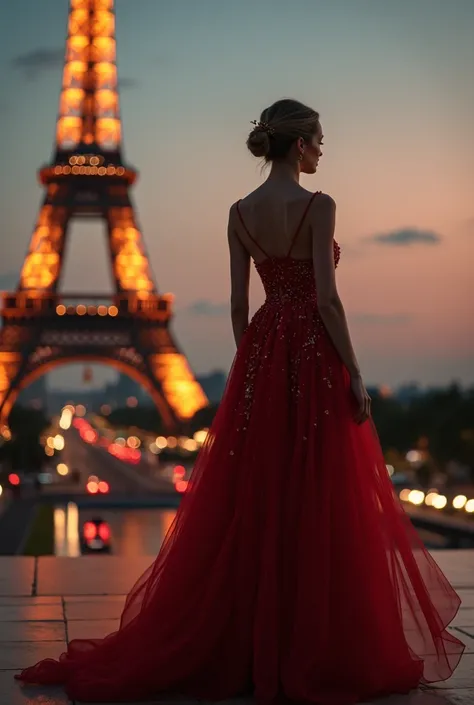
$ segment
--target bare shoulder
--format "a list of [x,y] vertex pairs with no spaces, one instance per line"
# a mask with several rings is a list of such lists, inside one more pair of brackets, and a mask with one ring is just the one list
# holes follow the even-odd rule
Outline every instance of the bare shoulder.
[[229,223],[238,223],[240,219],[239,212],[245,213],[248,206],[252,207],[259,197],[263,186],[259,186],[254,190],[243,197],[239,199],[232,204],[229,209]]
[[335,230],[335,224],[336,202],[329,194],[323,193],[319,193],[315,199],[314,208],[311,209],[310,225],[311,225],[313,241],[313,247],[318,248],[326,248],[333,239]]
[[322,192],[318,192],[315,199],[315,210],[319,211],[319,213],[327,213],[329,214],[334,212],[336,208],[336,203],[333,197],[326,193]]
[[319,192],[314,199],[314,206],[311,210],[311,219],[313,224],[328,225],[335,220],[336,202],[328,193]]
[[239,204],[239,200],[231,204],[231,205],[229,209],[228,218],[229,224],[236,222],[238,205]]

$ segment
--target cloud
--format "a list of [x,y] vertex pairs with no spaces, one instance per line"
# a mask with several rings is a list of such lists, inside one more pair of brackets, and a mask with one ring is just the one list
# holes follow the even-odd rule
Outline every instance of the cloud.
[[20,71],[26,79],[31,80],[38,78],[41,74],[58,68],[62,66],[64,59],[64,48],[39,48],[18,55],[11,60],[10,65],[16,70]]
[[[61,67],[64,61],[64,48],[41,48],[20,54],[10,60],[10,64],[14,69],[20,71],[27,80],[32,80],[36,79],[42,74]],[[119,77],[118,86],[120,90],[126,90],[135,88],[140,85],[140,81],[132,77]],[[0,111],[2,109],[0,104]]]
[[183,309],[182,311],[193,315],[202,316],[207,316],[211,317],[227,315],[229,314],[229,303],[217,303],[206,300],[198,300],[193,302]]
[[364,312],[360,313],[348,313],[350,320],[355,322],[373,325],[392,325],[403,324],[413,320],[412,314],[406,313],[383,314]]
[[429,245],[433,245],[438,244],[442,240],[441,236],[433,231],[423,230],[415,228],[405,228],[371,236],[368,239],[374,242],[385,245],[394,246],[410,246],[417,243]]
[[19,272],[13,272],[9,271],[11,272],[0,273],[0,291],[11,291],[15,290],[18,284],[19,280]]
[[126,90],[135,88],[140,85],[140,81],[138,79],[130,77],[119,77],[118,82],[118,90]]

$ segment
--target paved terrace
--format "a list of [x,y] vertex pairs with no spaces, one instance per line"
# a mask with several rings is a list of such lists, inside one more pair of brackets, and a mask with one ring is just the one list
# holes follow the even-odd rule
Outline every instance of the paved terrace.
[[[126,593],[151,561],[152,557],[138,557],[133,560],[116,556],[86,556],[78,558],[32,557],[18,557],[0,556],[0,705],[73,705],[59,689],[33,688],[23,689],[13,678],[13,673],[23,667],[46,657],[56,657],[65,647],[68,639],[87,637],[101,637],[117,628],[119,617]],[[474,551],[470,550],[437,551],[435,557],[462,596],[463,605],[450,629],[466,644],[467,648],[460,665],[452,678],[434,688],[417,692],[406,696],[396,696],[383,700],[373,701],[371,705],[474,705]],[[251,705],[251,700],[234,700],[232,705]]]

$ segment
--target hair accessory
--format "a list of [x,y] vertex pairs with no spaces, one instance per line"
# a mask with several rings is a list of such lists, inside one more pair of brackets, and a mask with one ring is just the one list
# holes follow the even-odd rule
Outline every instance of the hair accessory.
[[255,125],[257,129],[266,132],[270,135],[273,135],[275,132],[275,128],[274,128],[268,123],[269,122],[252,120],[251,123]]

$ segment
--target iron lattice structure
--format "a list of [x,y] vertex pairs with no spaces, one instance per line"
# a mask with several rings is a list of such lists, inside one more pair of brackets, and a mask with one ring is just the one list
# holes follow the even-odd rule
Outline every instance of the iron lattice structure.
[[[0,423],[6,424],[10,410],[21,389],[50,369],[67,362],[90,361],[109,363],[142,383],[154,400],[167,427],[174,430],[209,403],[170,331],[172,295],[159,295],[149,264],[130,194],[137,172],[123,161],[116,55],[114,0],[70,0],[67,41],[53,161],[39,170],[39,179],[46,191],[15,293],[3,293],[3,327],[0,332]],[[115,293],[111,296],[58,293],[69,224],[75,218],[95,218],[105,222]]]

